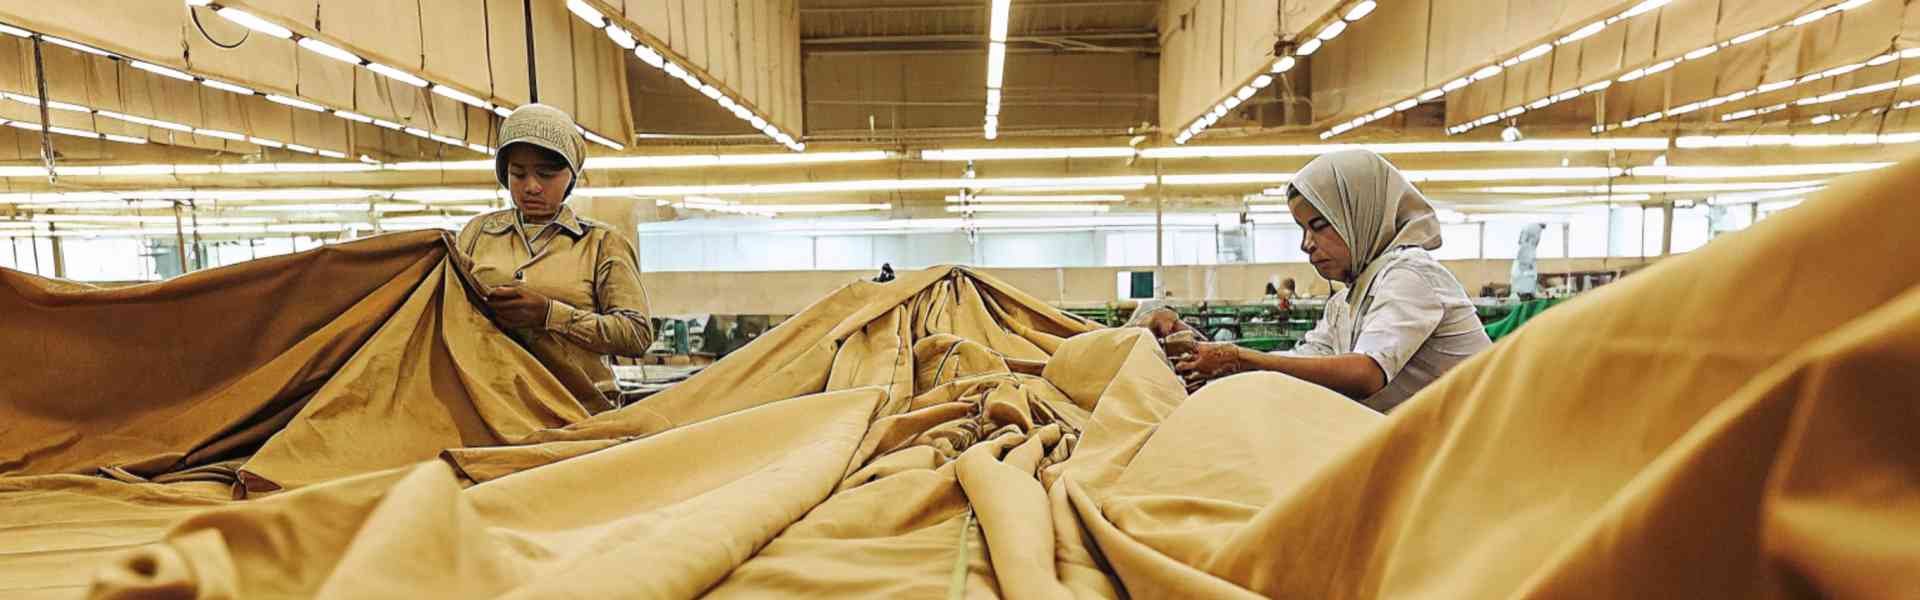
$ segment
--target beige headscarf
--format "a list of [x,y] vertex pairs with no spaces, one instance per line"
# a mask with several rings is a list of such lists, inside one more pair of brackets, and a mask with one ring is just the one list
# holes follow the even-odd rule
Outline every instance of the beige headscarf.
[[499,131],[495,167],[497,180],[502,187],[508,187],[507,149],[511,144],[524,143],[540,147],[558,154],[574,173],[574,178],[563,197],[569,196],[575,184],[579,182],[586,152],[584,137],[566,112],[553,106],[535,103],[522,106],[516,109],[504,120]]
[[1331,223],[1337,233],[1351,248],[1356,277],[1347,301],[1361,312],[1371,282],[1392,260],[1380,260],[1391,250],[1412,245],[1430,250],[1441,247],[1441,228],[1433,209],[1425,198],[1396,167],[1374,152],[1356,149],[1332,152],[1316,158],[1297,173],[1290,184]]

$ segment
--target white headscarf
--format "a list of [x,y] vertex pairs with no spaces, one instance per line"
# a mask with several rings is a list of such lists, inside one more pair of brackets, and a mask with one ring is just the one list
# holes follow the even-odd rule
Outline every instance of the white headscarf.
[[1393,249],[1411,246],[1432,250],[1441,247],[1441,227],[1430,204],[1396,167],[1375,152],[1355,149],[1338,151],[1319,156],[1299,171],[1291,181],[1290,188],[1298,192],[1327,219],[1350,248],[1356,275],[1348,300],[1357,312],[1361,311],[1371,282],[1392,260],[1380,260]]

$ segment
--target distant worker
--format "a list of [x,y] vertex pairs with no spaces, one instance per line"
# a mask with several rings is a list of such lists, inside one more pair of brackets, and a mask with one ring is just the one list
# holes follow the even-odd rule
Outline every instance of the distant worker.
[[566,203],[579,177],[585,153],[585,142],[568,113],[547,105],[529,104],[514,110],[501,127],[495,167],[497,181],[509,191],[515,207],[474,217],[457,236],[458,249],[472,258],[475,278],[485,287],[486,302],[499,326],[527,346],[591,413],[617,407],[618,388],[606,356],[639,357],[646,353],[655,336],[632,242],[603,223],[577,216]]
[[1452,367],[1491,345],[1471,302],[1457,279],[1426,251],[1441,247],[1440,227],[1427,200],[1398,169],[1377,154],[1360,149],[1323,154],[1303,168],[1288,187],[1288,207],[1304,233],[1301,247],[1320,276],[1347,284],[1327,301],[1323,318],[1292,352],[1263,353],[1230,344],[1195,342],[1176,335],[1165,342],[1167,355],[1180,358],[1175,370],[1191,381],[1212,379],[1244,371],[1277,371],[1324,386],[1382,412],[1391,410]]
[[1546,226],[1542,223],[1531,223],[1524,226],[1519,235],[1516,257],[1511,267],[1510,280],[1511,294],[1520,301],[1530,301],[1536,298],[1539,288],[1539,276],[1537,268],[1537,249]]

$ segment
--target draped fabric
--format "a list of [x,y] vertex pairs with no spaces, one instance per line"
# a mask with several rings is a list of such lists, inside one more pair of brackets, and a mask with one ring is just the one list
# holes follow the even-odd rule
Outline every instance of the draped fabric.
[[1920,412],[1911,387],[1920,374],[1920,263],[1907,259],[1920,209],[1904,192],[1920,182],[1920,164],[1840,182],[1806,204],[1549,310],[1384,417],[1324,389],[1274,373],[1233,376],[1188,395],[1145,330],[1097,330],[989,277],[953,267],[844,287],[694,378],[646,401],[588,418],[544,369],[487,322],[443,236],[388,236],[126,288],[99,291],[3,271],[0,293],[0,596],[33,598],[516,597],[1068,597],[1209,598],[1910,597],[1920,586]]

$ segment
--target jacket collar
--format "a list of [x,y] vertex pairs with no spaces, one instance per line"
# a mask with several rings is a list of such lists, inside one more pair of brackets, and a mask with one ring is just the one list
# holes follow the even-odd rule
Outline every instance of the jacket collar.
[[[495,235],[505,233],[520,222],[519,215],[516,208],[492,214],[482,226],[482,232]],[[585,234],[585,229],[574,211],[569,205],[563,204],[556,214],[553,223],[557,224],[573,238],[578,239]],[[537,235],[537,231],[526,232],[529,235]]]

